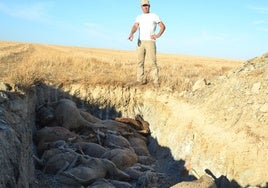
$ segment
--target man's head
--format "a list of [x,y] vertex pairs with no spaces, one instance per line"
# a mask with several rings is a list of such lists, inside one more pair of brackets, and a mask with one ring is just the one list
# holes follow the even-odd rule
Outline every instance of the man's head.
[[141,0],[141,6],[144,13],[149,13],[150,9],[150,4],[149,0]]

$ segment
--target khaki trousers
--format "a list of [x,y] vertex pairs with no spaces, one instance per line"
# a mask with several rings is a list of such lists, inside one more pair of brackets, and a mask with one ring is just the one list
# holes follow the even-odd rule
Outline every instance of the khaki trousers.
[[151,72],[154,85],[159,83],[159,76],[156,55],[156,45],[155,41],[138,41],[137,52],[137,81],[142,83],[146,82],[146,80],[144,72],[144,65],[146,54],[150,63],[152,64],[153,68],[152,72]]

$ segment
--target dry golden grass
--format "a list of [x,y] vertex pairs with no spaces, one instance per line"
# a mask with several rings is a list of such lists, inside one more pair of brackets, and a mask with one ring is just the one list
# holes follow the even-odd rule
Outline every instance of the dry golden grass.
[[[78,83],[86,86],[99,84],[120,85],[130,85],[136,81],[136,55],[135,51],[112,50],[75,47],[66,47],[62,46],[18,43],[0,41],[0,77],[5,81],[19,84],[27,88],[39,82],[43,82],[55,85],[62,84],[67,84]],[[158,53],[158,61],[161,86],[170,88],[181,91],[189,89],[196,80],[203,78],[210,80],[237,66],[241,65],[242,61],[214,58],[187,56],[183,55],[163,54]],[[151,64],[145,63],[146,74],[149,75],[151,68]],[[150,76],[148,76],[148,80],[150,81]]]

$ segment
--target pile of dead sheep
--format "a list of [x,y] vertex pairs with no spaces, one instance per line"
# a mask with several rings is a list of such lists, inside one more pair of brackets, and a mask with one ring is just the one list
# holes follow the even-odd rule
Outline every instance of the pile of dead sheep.
[[34,156],[36,163],[36,169],[40,172],[53,178],[59,187],[83,187],[168,187],[165,174],[155,171],[153,167],[155,160],[150,154],[147,145],[147,136],[150,134],[149,125],[139,114],[134,118],[116,118],[113,120],[102,120],[83,110],[78,108],[72,100],[66,99],[62,99],[54,103],[47,103],[37,108],[37,129],[34,135],[34,141],[36,145],[36,151]]

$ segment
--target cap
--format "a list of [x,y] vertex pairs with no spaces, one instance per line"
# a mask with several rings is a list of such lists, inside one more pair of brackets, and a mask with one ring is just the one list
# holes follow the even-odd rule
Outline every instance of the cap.
[[141,0],[141,5],[145,5],[144,4],[150,5],[150,4],[149,0]]

